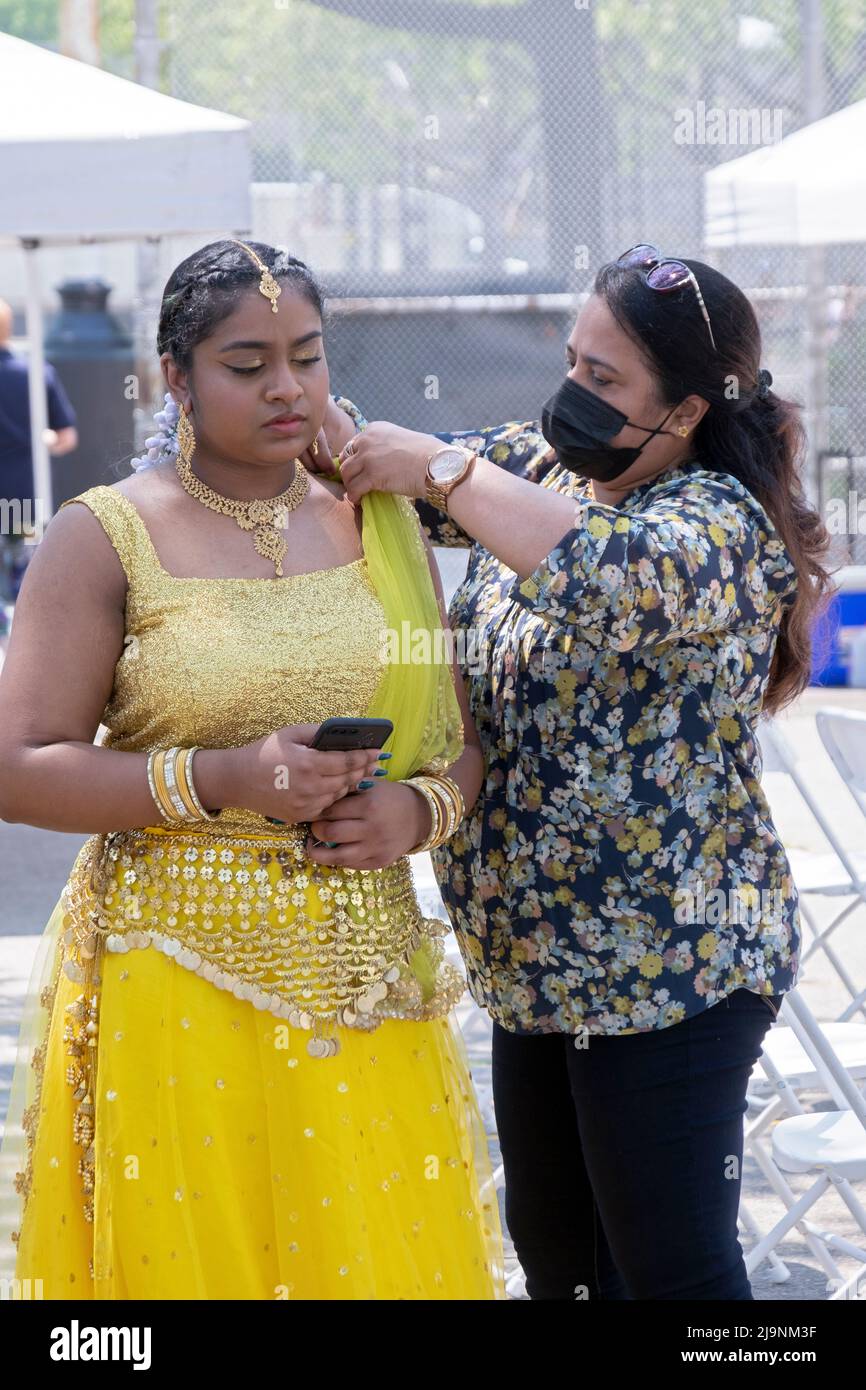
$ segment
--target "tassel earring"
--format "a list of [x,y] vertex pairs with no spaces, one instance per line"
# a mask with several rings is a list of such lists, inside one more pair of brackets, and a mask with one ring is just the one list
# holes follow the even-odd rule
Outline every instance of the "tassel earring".
[[185,409],[181,406],[177,426],[177,434],[178,452],[185,466],[189,468],[191,460],[196,444],[194,429],[190,418]]

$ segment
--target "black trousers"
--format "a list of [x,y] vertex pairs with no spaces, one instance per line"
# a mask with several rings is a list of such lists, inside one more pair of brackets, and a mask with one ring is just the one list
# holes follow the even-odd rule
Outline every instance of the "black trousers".
[[616,1037],[589,1035],[578,1048],[571,1034],[513,1034],[493,1022],[493,1095],[505,1175],[505,1216],[531,1299],[752,1300],[737,1231],[747,1081],[784,996],[762,996],[742,988],[703,1012],[665,1029]]

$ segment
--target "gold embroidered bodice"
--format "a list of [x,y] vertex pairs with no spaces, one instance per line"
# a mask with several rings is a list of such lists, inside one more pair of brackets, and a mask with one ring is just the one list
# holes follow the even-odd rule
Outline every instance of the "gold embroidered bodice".
[[[170,746],[236,747],[253,741],[282,726],[364,714],[381,677],[380,636],[386,620],[363,558],[334,568],[275,578],[176,578],[162,568],[146,525],[132,502],[113,487],[96,486],[68,501],[85,502],[100,520],[121,561],[128,580],[124,650],[117,662],[112,693],[101,720],[108,730],[102,746],[135,752]],[[243,808],[223,808],[217,825],[267,828],[267,819]]]
[[[226,807],[213,822],[176,827],[164,825],[155,813],[152,826],[91,837],[81,850],[65,893],[68,974],[91,969],[89,951],[157,948],[217,985],[298,1026],[317,1030],[309,1049],[333,1047],[333,1025],[373,1028],[385,1017],[429,1018],[448,1011],[466,987],[462,974],[446,963],[440,941],[449,924],[421,915],[407,855],[383,869],[361,870],[317,865],[305,857],[306,825],[278,827],[246,808]],[[115,487],[96,486],[63,503],[84,502],[96,514],[119,556],[128,580],[124,645],[102,720],[108,731],[102,746],[138,753],[165,746],[234,747],[250,742],[284,725],[365,714],[382,674],[381,636],[386,619],[364,558],[329,569],[278,578],[176,578],[164,571],[140,513]]]

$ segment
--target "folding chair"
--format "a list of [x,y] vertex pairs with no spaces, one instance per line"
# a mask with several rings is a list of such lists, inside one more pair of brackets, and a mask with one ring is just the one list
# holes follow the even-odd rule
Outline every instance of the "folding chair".
[[[833,707],[822,707],[816,713],[816,726],[822,742],[859,813],[863,818],[864,843],[866,843],[866,714]],[[866,868],[861,857],[849,855],[843,846],[839,846],[838,853],[851,881],[851,889],[859,894],[862,901],[866,902]],[[843,1020],[851,1016],[866,1001],[866,983],[864,988],[841,1016]]]
[[[759,1108],[757,1119],[747,1120],[744,1132],[744,1152],[754,1159],[766,1180],[787,1207],[794,1200],[784,1179],[775,1167],[766,1146],[769,1129],[774,1122],[786,1116],[803,1113],[797,1092],[822,1089],[824,1083],[811,1056],[804,1048],[796,1032],[789,1024],[783,1007],[780,1017],[765,1036],[761,1054],[749,1082],[747,1097],[750,1109]],[[866,1081],[866,1025],[834,1022],[822,1025],[825,1037],[847,1074],[855,1080]],[[765,1257],[763,1253],[754,1254],[763,1235],[746,1202],[741,1200],[739,1212],[740,1224],[757,1243],[746,1256],[747,1271],[751,1274]],[[800,1226],[800,1233],[818,1263],[831,1278],[838,1278],[838,1270],[823,1246],[806,1227]],[[767,1252],[774,1282],[785,1282],[791,1273],[774,1251]]]
[[[809,1057],[822,1086],[840,1108],[806,1113],[792,1088],[785,1085],[783,1077],[776,1078],[790,1116],[777,1122],[771,1138],[771,1154],[767,1153],[760,1141],[751,1147],[767,1179],[787,1209],[785,1214],[747,1254],[746,1265],[749,1273],[769,1256],[792,1228],[797,1228],[836,1287],[830,1301],[848,1297],[852,1288],[860,1285],[864,1277],[860,1269],[846,1281],[833,1257],[833,1252],[844,1254],[866,1265],[866,1248],[815,1224],[806,1214],[832,1185],[866,1237],[866,1211],[850,1184],[866,1178],[866,1101],[833,1048],[825,1030],[818,1024],[797,988],[786,994],[780,1012]],[[784,1177],[785,1173],[818,1173],[814,1183],[798,1198]],[[761,1063],[773,1074],[772,1060],[764,1056]]]
[[[823,951],[851,998],[851,1002],[838,1018],[841,1023],[860,1013],[866,1021],[866,991],[860,990],[829,938],[858,906],[866,905],[866,854],[851,854],[842,843],[802,773],[797,754],[774,720],[761,720],[756,730],[763,755],[763,771],[782,773],[789,777],[820,828],[832,851],[829,855],[798,854],[792,851],[789,856],[799,896],[800,915],[812,938],[801,955],[801,967],[819,950]],[[806,901],[810,897],[851,898],[828,925],[819,928]]]
[[[790,779],[826,837],[832,852],[824,855],[789,853],[799,897],[800,915],[812,938],[801,955],[800,981],[806,973],[801,964],[822,949],[853,1000],[837,1021],[822,1026],[828,1043],[848,1077],[866,1081],[866,1024],[848,1022],[853,1013],[864,1012],[859,988],[828,937],[863,900],[858,877],[866,877],[866,858],[862,865],[845,850],[803,774],[797,754],[775,721],[763,720],[757,730],[763,754],[763,771],[784,774]],[[761,1055],[748,1085],[749,1108],[760,1113],[745,1126],[745,1151],[753,1157],[767,1181],[787,1208],[796,1202],[783,1174],[774,1163],[766,1142],[771,1125],[781,1117],[802,1114],[803,1108],[796,1093],[823,1087],[822,1077],[789,1021],[789,1013],[783,1006],[778,1023],[766,1034]],[[760,1232],[746,1202],[740,1203],[740,1225],[757,1240],[745,1259],[750,1274],[765,1258],[769,1260],[774,1280],[781,1283],[790,1273]],[[807,904],[807,897],[853,897],[827,927],[819,929]],[[824,1242],[810,1230],[809,1222],[794,1222],[816,1260],[830,1278],[840,1279],[839,1271]]]

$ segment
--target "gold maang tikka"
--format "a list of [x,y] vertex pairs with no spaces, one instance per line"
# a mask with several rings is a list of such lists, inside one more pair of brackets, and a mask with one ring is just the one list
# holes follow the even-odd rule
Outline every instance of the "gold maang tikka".
[[278,312],[277,298],[282,293],[282,289],[273,276],[271,272],[252,249],[243,242],[235,238],[228,238],[243,248],[262,272],[261,278],[258,287],[260,292],[270,300],[272,312]]
[[243,530],[252,530],[255,548],[260,555],[273,561],[277,577],[282,577],[282,561],[287,549],[286,540],[279,527],[287,524],[287,513],[300,505],[310,486],[308,471],[295,460],[295,473],[291,485],[273,498],[244,500],[227,497],[210,488],[192,471],[191,460],[196,441],[192,424],[185,410],[181,405],[177,427],[178,450],[176,467],[181,484],[188,493],[209,508],[219,513],[232,516]]

